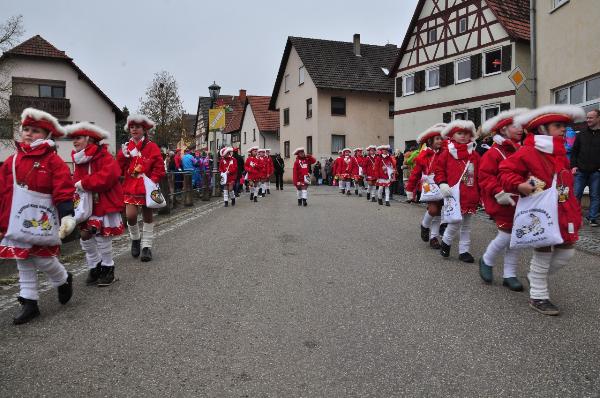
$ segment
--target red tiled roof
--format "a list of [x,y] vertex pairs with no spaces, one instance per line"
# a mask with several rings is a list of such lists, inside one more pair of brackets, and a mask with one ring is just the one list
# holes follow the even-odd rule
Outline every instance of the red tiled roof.
[[71,60],[65,53],[64,51],[59,50],[39,35],[36,35],[22,43],[7,51],[8,54],[32,56],[48,57],[53,58],[59,58]]
[[514,39],[518,39],[528,41],[530,40],[530,26],[529,3],[530,0],[486,0],[488,5],[496,17],[507,31],[508,34]]
[[224,100],[224,103],[232,108],[231,112],[226,112],[226,126],[223,133],[234,133],[240,131],[241,127],[246,104],[246,100],[242,101],[239,96],[234,96]]
[[279,118],[279,112],[269,110],[269,105],[271,98],[270,96],[248,96],[248,100],[258,127],[259,131],[264,132],[275,132],[278,130],[280,121]]
[[39,35],[36,35],[2,54],[0,61],[6,58],[15,57],[29,57],[52,58],[59,60],[63,60],[68,63],[76,71],[80,78],[88,82],[93,89],[111,106],[116,117],[122,118],[122,112],[121,110],[73,61],[64,51],[59,50]]

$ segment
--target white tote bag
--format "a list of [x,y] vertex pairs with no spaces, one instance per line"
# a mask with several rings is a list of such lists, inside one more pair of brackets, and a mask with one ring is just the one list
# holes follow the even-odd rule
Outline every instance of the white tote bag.
[[[92,192],[89,192],[82,189],[76,188],[73,199],[75,220],[77,224],[81,223],[89,219],[92,214],[93,210],[93,196]],[[91,164],[89,164],[88,169],[88,174],[91,174]]]
[[11,209],[9,223],[6,234],[6,238],[14,241],[27,243],[40,246],[51,246],[60,245],[61,241],[58,232],[60,223],[59,218],[58,211],[53,202],[52,195],[31,191],[17,184],[16,177],[16,153],[13,157],[12,171],[13,173],[13,191]]
[[311,179],[310,175],[306,174],[308,175],[304,175],[303,180],[304,180],[304,184],[306,185],[310,185],[311,183]]
[[452,195],[449,197],[445,197],[441,212],[441,223],[457,223],[462,221],[462,212],[460,204],[460,184],[462,179],[470,164],[470,161],[468,161],[463,172],[460,177],[458,181],[455,185],[451,187],[451,191]]
[[428,175],[423,175],[421,181],[422,190],[421,191],[420,201],[425,202],[438,201],[443,199],[441,192],[438,185],[434,181],[434,174],[430,174]]
[[166,202],[160,190],[159,184],[155,183],[149,178],[145,175],[143,175],[146,197],[146,207],[151,208],[161,208],[166,206]]
[[548,189],[542,192],[525,197],[519,198],[514,215],[510,246],[512,248],[537,248],[557,245],[563,243],[562,235],[561,235],[558,216],[558,192],[556,188],[556,174],[553,180],[552,186]]
[[225,172],[221,172],[223,173],[220,173],[220,177],[221,177],[220,181],[220,185],[226,185],[227,183],[228,178],[227,175],[229,173]]

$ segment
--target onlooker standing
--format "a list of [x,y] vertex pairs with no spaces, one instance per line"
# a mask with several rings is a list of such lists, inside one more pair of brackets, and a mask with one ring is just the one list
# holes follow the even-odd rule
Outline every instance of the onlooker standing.
[[316,185],[321,185],[322,183],[322,173],[321,169],[322,169],[320,161],[317,161],[313,168],[313,174],[316,180]]
[[570,163],[575,179],[574,188],[576,196],[580,201],[585,187],[589,185],[590,204],[588,218],[592,227],[598,227],[597,219],[600,203],[600,110],[596,109],[587,113],[586,119],[587,129],[577,134],[571,153]]
[[235,197],[239,197],[242,189],[242,185],[240,182],[243,175],[245,171],[244,166],[245,161],[243,157],[239,153],[239,148],[235,147],[233,151],[233,156],[237,162],[237,173],[236,180],[234,184]]
[[279,153],[275,155],[274,164],[274,172],[276,180],[276,189],[279,190],[283,190],[283,177],[285,166],[284,161]]

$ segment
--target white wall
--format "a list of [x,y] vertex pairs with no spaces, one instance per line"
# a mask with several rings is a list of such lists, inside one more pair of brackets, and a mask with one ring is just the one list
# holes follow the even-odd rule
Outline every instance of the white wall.
[[[30,78],[66,81],[66,90],[65,95],[70,101],[71,106],[69,117],[63,120],[72,122],[91,121],[111,133],[111,138],[108,142],[110,152],[114,154],[116,149],[115,126],[115,115],[111,106],[84,80],[78,78],[78,74],[69,64],[64,61],[37,59],[11,58],[10,72],[12,76]],[[67,162],[71,162],[72,143],[67,140],[57,140],[58,154]],[[0,161],[4,160],[12,153],[12,149],[0,144]]]

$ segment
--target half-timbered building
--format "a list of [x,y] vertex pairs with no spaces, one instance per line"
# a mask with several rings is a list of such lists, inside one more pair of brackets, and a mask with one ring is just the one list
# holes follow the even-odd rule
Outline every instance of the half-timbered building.
[[523,106],[529,106],[531,102],[530,94],[524,86],[517,90],[509,78],[510,73],[518,66],[526,77],[530,71],[529,30],[529,0],[419,0],[391,74],[395,79],[394,132],[397,146],[403,144],[410,145],[419,133],[435,123],[461,119],[470,119],[478,126],[502,110]]

